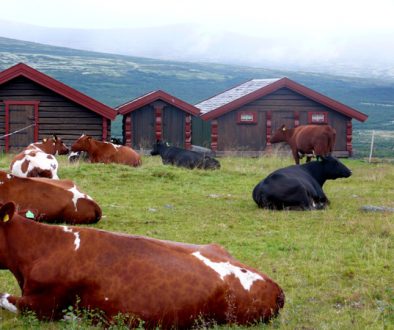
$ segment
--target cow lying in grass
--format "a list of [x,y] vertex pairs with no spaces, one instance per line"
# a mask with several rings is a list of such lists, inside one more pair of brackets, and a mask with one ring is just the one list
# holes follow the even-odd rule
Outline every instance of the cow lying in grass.
[[186,150],[181,148],[170,146],[166,143],[161,141],[157,141],[153,146],[151,153],[151,155],[160,155],[162,159],[163,164],[169,164],[177,166],[184,167],[191,169],[197,168],[200,169],[219,169],[220,165],[219,161],[209,156],[194,151]]
[[90,162],[95,163],[116,163],[123,164],[136,167],[142,164],[141,158],[139,154],[131,148],[126,146],[118,145],[108,142],[104,142],[98,141],[87,135],[83,135],[72,145],[71,150],[73,152],[80,152],[85,151],[88,155]]
[[296,164],[299,164],[301,158],[305,155],[307,155],[306,162],[309,162],[313,156],[319,157],[331,155],[334,145],[335,145],[336,133],[335,129],[328,125],[302,125],[295,128],[288,129],[285,125],[282,125],[273,135],[270,141],[271,143],[286,142],[290,145],[294,159]]
[[89,224],[99,222],[102,213],[98,204],[90,197],[80,191],[72,181],[68,180],[53,180],[45,178],[20,178],[0,171],[0,204],[12,200],[18,205],[19,211],[32,219],[49,223],[62,222],[73,224]]
[[55,135],[51,138],[46,138],[39,142],[31,144],[13,158],[10,167],[11,174],[21,177],[45,177],[54,179],[58,179],[57,171],[58,169],[58,163],[54,155],[60,155],[67,154],[69,150],[68,149],[61,139]]
[[329,179],[346,178],[351,175],[351,171],[334,157],[322,157],[322,161],[315,161],[300,165],[295,165],[280,169],[275,171],[269,175],[256,186],[253,191],[253,198],[259,207],[278,210],[282,210],[287,209],[292,210],[305,210],[324,209],[329,202],[322,188],[325,181]]
[[284,304],[284,294],[281,288],[266,275],[237,261],[218,245],[196,245],[158,240],[145,237],[120,234],[88,228],[48,225],[27,220],[15,213],[15,205],[11,202],[0,208],[0,267],[11,271],[17,279],[22,291],[22,297],[0,293],[0,306],[12,312],[31,310],[41,319],[54,320],[62,318],[68,307],[78,304],[78,308],[102,311],[109,322],[120,313],[143,321],[146,328],[190,328],[200,321],[213,321],[218,324],[229,323],[248,325],[255,322],[266,321],[277,315]]

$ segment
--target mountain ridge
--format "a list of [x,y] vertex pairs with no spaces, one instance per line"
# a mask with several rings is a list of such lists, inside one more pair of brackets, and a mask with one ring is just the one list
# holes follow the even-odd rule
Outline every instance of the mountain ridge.
[[104,103],[111,106],[116,106],[154,90],[161,89],[190,103],[195,104],[203,100],[251,79],[258,78],[279,78],[285,76],[334,99],[369,115],[369,119],[364,123],[354,122],[355,127],[362,129],[375,129],[394,130],[394,86],[391,81],[373,78],[369,79],[330,75],[319,73],[270,69],[201,62],[166,61],[157,59],[95,52],[41,44],[0,37],[0,70],[5,69],[19,62],[23,62]]

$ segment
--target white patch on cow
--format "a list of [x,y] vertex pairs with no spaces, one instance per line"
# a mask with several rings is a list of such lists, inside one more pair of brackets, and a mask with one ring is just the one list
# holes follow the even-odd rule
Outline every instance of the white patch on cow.
[[112,145],[112,146],[116,151],[122,147],[121,145],[116,145],[110,142],[105,141],[104,143],[111,145]]
[[[38,149],[33,151],[31,150],[24,150],[24,157],[20,160],[15,161],[11,169],[11,173],[16,176],[21,177],[27,177],[29,172],[37,168],[44,170],[50,171],[52,175],[52,179],[59,179],[57,175],[58,162],[55,157],[48,158],[48,154],[44,152],[37,148]],[[22,171],[22,166],[25,161],[29,162],[26,172]]]
[[0,181],[0,185],[4,184],[4,182],[2,181]]
[[110,299],[107,297],[105,297],[105,301],[108,301]]
[[75,238],[74,241],[75,249],[73,250],[77,251],[80,247],[80,243],[81,243],[79,232],[75,232],[67,226],[62,226],[64,231],[64,232],[71,233],[73,234]]
[[71,188],[67,190],[72,193],[72,199],[75,209],[76,212],[77,210],[77,203],[78,199],[82,198],[83,199],[87,199],[92,200],[92,199],[89,195],[81,193],[77,188],[75,185]]
[[221,279],[224,280],[224,277],[232,274],[239,279],[240,282],[244,289],[249,291],[251,287],[255,281],[260,280],[265,281],[265,279],[260,275],[243,268],[233,265],[228,262],[214,262],[205,257],[201,255],[198,251],[191,254],[200,260],[205,264],[216,272],[217,272]]
[[12,179],[12,175],[8,174],[7,175],[7,179]]
[[11,312],[16,313],[17,313],[17,307],[8,301],[8,296],[9,298],[10,294],[5,294],[1,296],[0,303],[0,307],[1,307]]

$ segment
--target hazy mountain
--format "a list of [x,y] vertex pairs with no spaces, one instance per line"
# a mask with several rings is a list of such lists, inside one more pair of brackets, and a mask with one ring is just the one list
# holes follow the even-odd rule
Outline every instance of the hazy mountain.
[[61,47],[52,46],[0,37],[0,70],[5,69],[19,62],[23,62],[111,106],[116,106],[153,90],[162,89],[188,102],[193,104],[253,78],[276,78],[286,76],[317,91],[344,103],[369,115],[367,122],[363,123],[354,122],[355,128],[394,130],[394,84],[389,80],[357,78],[299,71],[289,71],[210,63],[199,63],[171,61],[85,51]]
[[187,24],[134,29],[114,29],[100,30],[49,28],[3,21],[0,21],[0,30],[3,37],[12,38],[46,44],[73,48],[77,49],[178,61],[211,62],[259,67],[268,67],[274,69],[308,71],[358,77],[370,77],[394,80],[394,43],[390,43],[391,36],[362,36],[349,40],[340,37],[330,40],[314,38],[309,39],[294,35],[289,31],[289,35],[262,33],[262,37],[251,37],[219,30],[215,31],[208,30],[199,25],[193,24]]

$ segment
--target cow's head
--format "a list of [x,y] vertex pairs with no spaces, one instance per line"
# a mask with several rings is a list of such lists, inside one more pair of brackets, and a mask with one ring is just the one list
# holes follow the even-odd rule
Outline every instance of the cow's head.
[[91,142],[93,139],[91,136],[83,134],[79,139],[77,139],[71,147],[71,151],[73,152],[84,151],[88,151],[88,150],[90,147]]
[[328,179],[334,180],[338,178],[345,178],[350,177],[352,173],[350,169],[348,168],[336,158],[331,156],[327,156],[325,157],[321,157],[321,163],[324,169],[324,172],[327,180]]
[[276,130],[270,140],[271,143],[275,143],[282,142],[286,141],[287,133],[288,130],[284,124],[280,127],[280,128]]
[[43,139],[39,147],[45,152],[49,154],[56,155],[63,155],[68,154],[69,150],[65,144],[63,143],[62,139],[58,137],[55,135],[51,136],[53,137]]
[[204,156],[204,169],[220,169],[221,166],[219,161],[213,158],[208,156]]
[[160,140],[157,140],[155,144],[153,146],[151,151],[151,155],[159,155],[161,151],[169,146],[168,142],[164,142]]
[[13,202],[9,202],[4,204],[0,207],[0,269],[6,269],[7,267],[6,266],[7,256],[9,253],[7,245],[6,232],[6,227],[9,226],[13,218],[16,213],[16,208],[14,203]]

